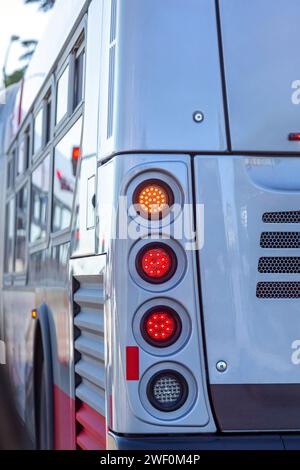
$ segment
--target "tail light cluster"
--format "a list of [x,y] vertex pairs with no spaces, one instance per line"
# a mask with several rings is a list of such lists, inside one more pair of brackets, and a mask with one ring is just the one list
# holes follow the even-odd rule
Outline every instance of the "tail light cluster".
[[[139,320],[140,333],[148,345],[158,350],[175,345],[182,333],[182,321],[179,313],[174,309],[166,305],[157,305],[147,310]],[[141,278],[148,283],[157,286],[161,285],[172,279],[178,267],[178,262],[176,254],[169,244],[162,242],[147,243],[137,252],[135,262],[136,271]],[[169,412],[177,410],[186,402],[189,392],[188,384],[182,374],[175,370],[168,369],[160,371],[149,378],[146,391],[147,397],[152,406],[159,411]],[[169,185],[158,179],[151,179],[140,183],[133,194],[133,201],[136,212],[145,219],[158,221],[166,216],[174,202],[174,193]]]

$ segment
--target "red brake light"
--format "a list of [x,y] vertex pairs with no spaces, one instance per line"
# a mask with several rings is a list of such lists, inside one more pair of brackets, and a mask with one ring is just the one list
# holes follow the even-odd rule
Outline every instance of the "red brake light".
[[139,253],[137,259],[137,268],[139,273],[143,278],[149,282],[155,283],[159,283],[167,281],[173,274],[176,268],[177,262],[175,253],[171,249],[170,247],[164,244],[149,244],[143,249]]
[[78,160],[80,156],[80,147],[74,147],[72,153],[72,159],[74,160]]
[[289,138],[290,141],[300,141],[300,132],[296,133],[290,133],[288,138]]
[[143,318],[141,328],[144,339],[151,344],[160,347],[165,347],[174,343],[180,334],[181,330],[181,322],[177,313],[172,309],[168,307],[157,307],[152,309],[145,314]]

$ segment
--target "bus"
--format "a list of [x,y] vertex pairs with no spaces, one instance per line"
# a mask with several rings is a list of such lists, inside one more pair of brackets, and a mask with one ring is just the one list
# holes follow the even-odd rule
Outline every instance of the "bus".
[[7,114],[1,145],[1,164],[5,165],[5,182],[1,187],[1,206],[6,209],[2,225],[1,340],[5,342],[7,365],[19,414],[35,449],[169,449],[300,449],[300,310],[300,73],[298,53],[300,6],[298,0],[251,0],[57,0],[48,26],[15,97],[11,113]]

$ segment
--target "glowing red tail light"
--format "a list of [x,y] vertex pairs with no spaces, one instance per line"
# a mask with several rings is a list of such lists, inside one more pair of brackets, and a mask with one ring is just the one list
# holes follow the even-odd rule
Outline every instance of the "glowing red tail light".
[[177,313],[172,309],[168,307],[156,307],[145,313],[141,325],[141,329],[144,339],[149,343],[156,346],[163,347],[169,346],[175,342],[180,334],[181,330],[181,322]]
[[149,282],[156,283],[166,282],[174,273],[177,264],[176,255],[170,247],[164,244],[149,244],[139,252],[137,259],[137,269],[142,278]]

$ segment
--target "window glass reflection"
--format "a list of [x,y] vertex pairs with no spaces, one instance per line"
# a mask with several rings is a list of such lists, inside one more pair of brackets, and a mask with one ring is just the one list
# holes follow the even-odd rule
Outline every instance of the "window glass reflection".
[[55,232],[69,228],[71,220],[71,215],[73,200],[73,195],[75,187],[76,172],[79,159],[79,149],[81,136],[82,118],[79,118],[78,120],[70,130],[57,145],[55,149],[54,159],[54,176],[52,230]]
[[43,121],[43,110],[42,108],[36,116],[34,122],[34,154],[36,154],[42,147],[42,141]]
[[6,206],[5,235],[5,248],[4,265],[4,269],[5,273],[13,273],[13,257],[14,235],[14,203],[15,199],[13,198],[8,202]]
[[15,272],[20,273],[25,272],[26,248],[27,222],[28,216],[27,217],[28,197],[28,189],[26,184],[17,194],[16,199],[16,226],[15,233],[16,231],[15,256]]
[[50,156],[48,155],[40,165],[33,171],[32,176],[31,199],[31,221],[30,236],[31,242],[35,242],[44,238],[45,238],[47,231],[47,219],[49,195],[48,195],[50,179]]
[[57,88],[56,112],[56,123],[59,123],[66,114],[68,109],[68,93],[69,71],[69,66],[67,66],[65,70],[61,76],[58,81]]

